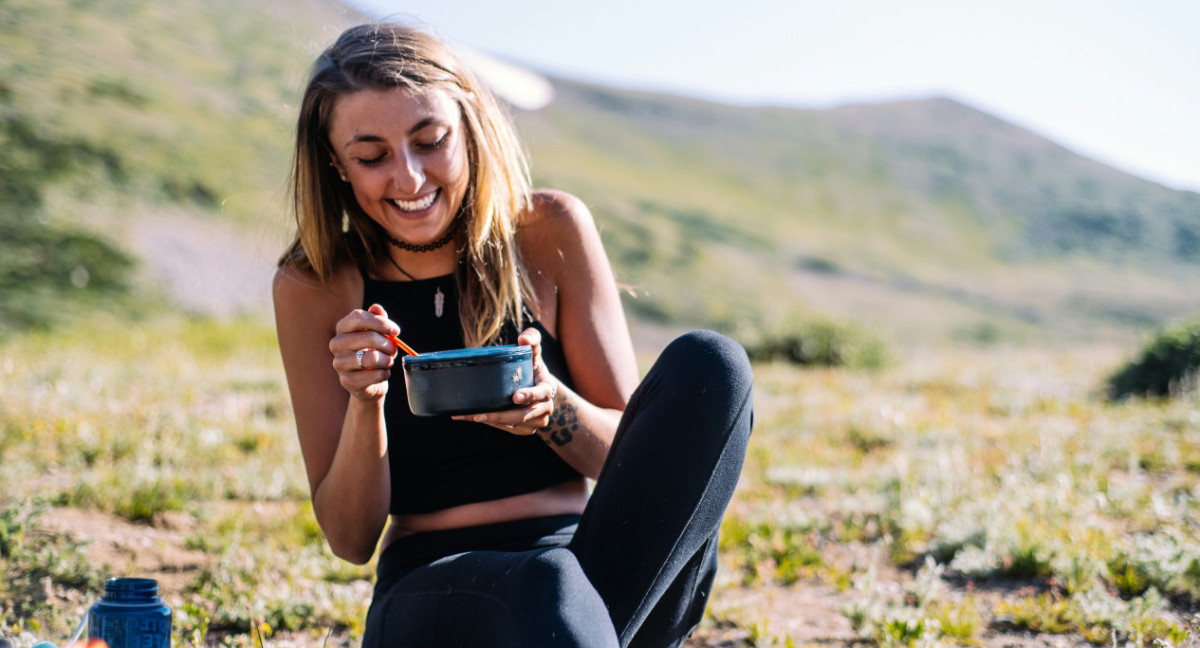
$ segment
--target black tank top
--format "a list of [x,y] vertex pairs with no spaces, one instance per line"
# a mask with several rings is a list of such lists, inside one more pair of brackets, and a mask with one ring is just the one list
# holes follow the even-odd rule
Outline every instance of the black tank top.
[[[483,424],[453,420],[448,417],[416,417],[408,407],[403,374],[398,355],[390,380],[384,410],[388,436],[391,485],[391,514],[431,512],[458,505],[487,501],[537,491],[581,476],[535,435],[517,436]],[[408,282],[384,281],[364,276],[363,309],[378,302],[401,328],[401,338],[418,353],[463,348],[462,326],[458,318],[458,288],[453,275]],[[568,387],[571,383],[561,346],[537,320],[529,324],[542,332],[542,356],[551,373]],[[499,343],[514,344],[519,332],[515,323],[506,324]]]

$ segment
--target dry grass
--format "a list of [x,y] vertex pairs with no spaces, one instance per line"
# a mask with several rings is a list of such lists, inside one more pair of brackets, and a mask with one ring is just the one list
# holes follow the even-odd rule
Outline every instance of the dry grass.
[[[870,642],[882,645],[996,644],[1056,633],[1074,643],[1149,645],[1156,640],[1174,645],[1196,642],[1190,619],[1200,595],[1200,403],[1195,396],[1160,402],[1105,403],[1096,394],[1104,376],[1123,359],[1123,350],[1108,348],[1051,352],[1026,350],[942,351],[908,355],[884,371],[802,370],[777,364],[756,366],[756,427],[742,483],[723,528],[723,573],[707,620],[689,646],[763,646]],[[353,644],[359,635],[370,588],[371,568],[351,568],[330,555],[312,517],[272,329],[258,320],[209,321],[165,316],[139,325],[99,320],[90,331],[17,338],[0,347],[0,630],[24,645],[67,637],[105,576],[136,570],[162,575],[165,598],[176,608],[176,645],[254,645],[259,632],[272,645]],[[120,541],[128,529],[142,530],[140,539]]]

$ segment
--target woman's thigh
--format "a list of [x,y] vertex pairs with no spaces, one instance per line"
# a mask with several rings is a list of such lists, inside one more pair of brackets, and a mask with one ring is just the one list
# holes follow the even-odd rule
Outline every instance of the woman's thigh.
[[378,589],[367,619],[364,646],[582,646],[609,647],[617,645],[616,635],[602,600],[585,577],[574,555],[563,547],[520,552],[475,551],[450,556],[413,570],[393,583]]

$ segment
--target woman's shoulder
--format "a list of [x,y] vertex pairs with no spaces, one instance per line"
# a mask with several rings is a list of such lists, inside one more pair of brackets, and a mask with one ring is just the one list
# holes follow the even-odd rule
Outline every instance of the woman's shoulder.
[[594,227],[590,211],[584,202],[572,194],[561,190],[541,189],[533,192],[531,196],[530,207],[520,220],[520,230],[558,230]]
[[283,314],[333,317],[335,321],[350,310],[361,307],[362,291],[363,284],[361,275],[353,263],[343,263],[336,266],[330,279],[323,281],[310,271],[293,265],[285,264],[278,267],[273,278],[273,295],[277,314]]
[[532,195],[529,209],[522,216],[518,225],[518,237],[524,254],[528,260],[535,260],[542,252],[558,256],[567,248],[575,247],[596,235],[596,227],[590,211],[583,201],[570,193],[558,190],[537,190]]
[[522,255],[531,276],[542,275],[550,279],[555,288],[572,287],[602,279],[611,273],[599,231],[590,211],[583,201],[565,191],[542,190],[534,193],[528,217],[520,223],[518,238]]

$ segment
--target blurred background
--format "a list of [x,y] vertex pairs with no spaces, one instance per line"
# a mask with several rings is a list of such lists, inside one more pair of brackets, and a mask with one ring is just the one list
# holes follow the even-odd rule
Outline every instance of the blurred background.
[[374,16],[422,25],[454,43],[509,102],[532,158],[536,184],[575,192],[591,206],[614,262],[639,341],[651,347],[678,329],[702,326],[733,333],[750,344],[815,317],[906,348],[943,344],[1054,344],[1127,339],[1200,308],[1200,121],[1200,93],[1189,72],[1200,68],[1197,7],[1183,2],[954,3],[925,0],[904,5],[860,0],[836,6],[752,0],[737,6],[678,2],[597,4],[358,1],[348,5],[331,0],[151,3],[111,0],[84,3],[13,1],[4,4],[0,80],[3,248],[0,327],[6,331],[44,326],[78,308],[146,308],[146,297],[201,314],[267,313],[270,270],[291,231],[285,189],[296,100],[309,62],[343,27]]

